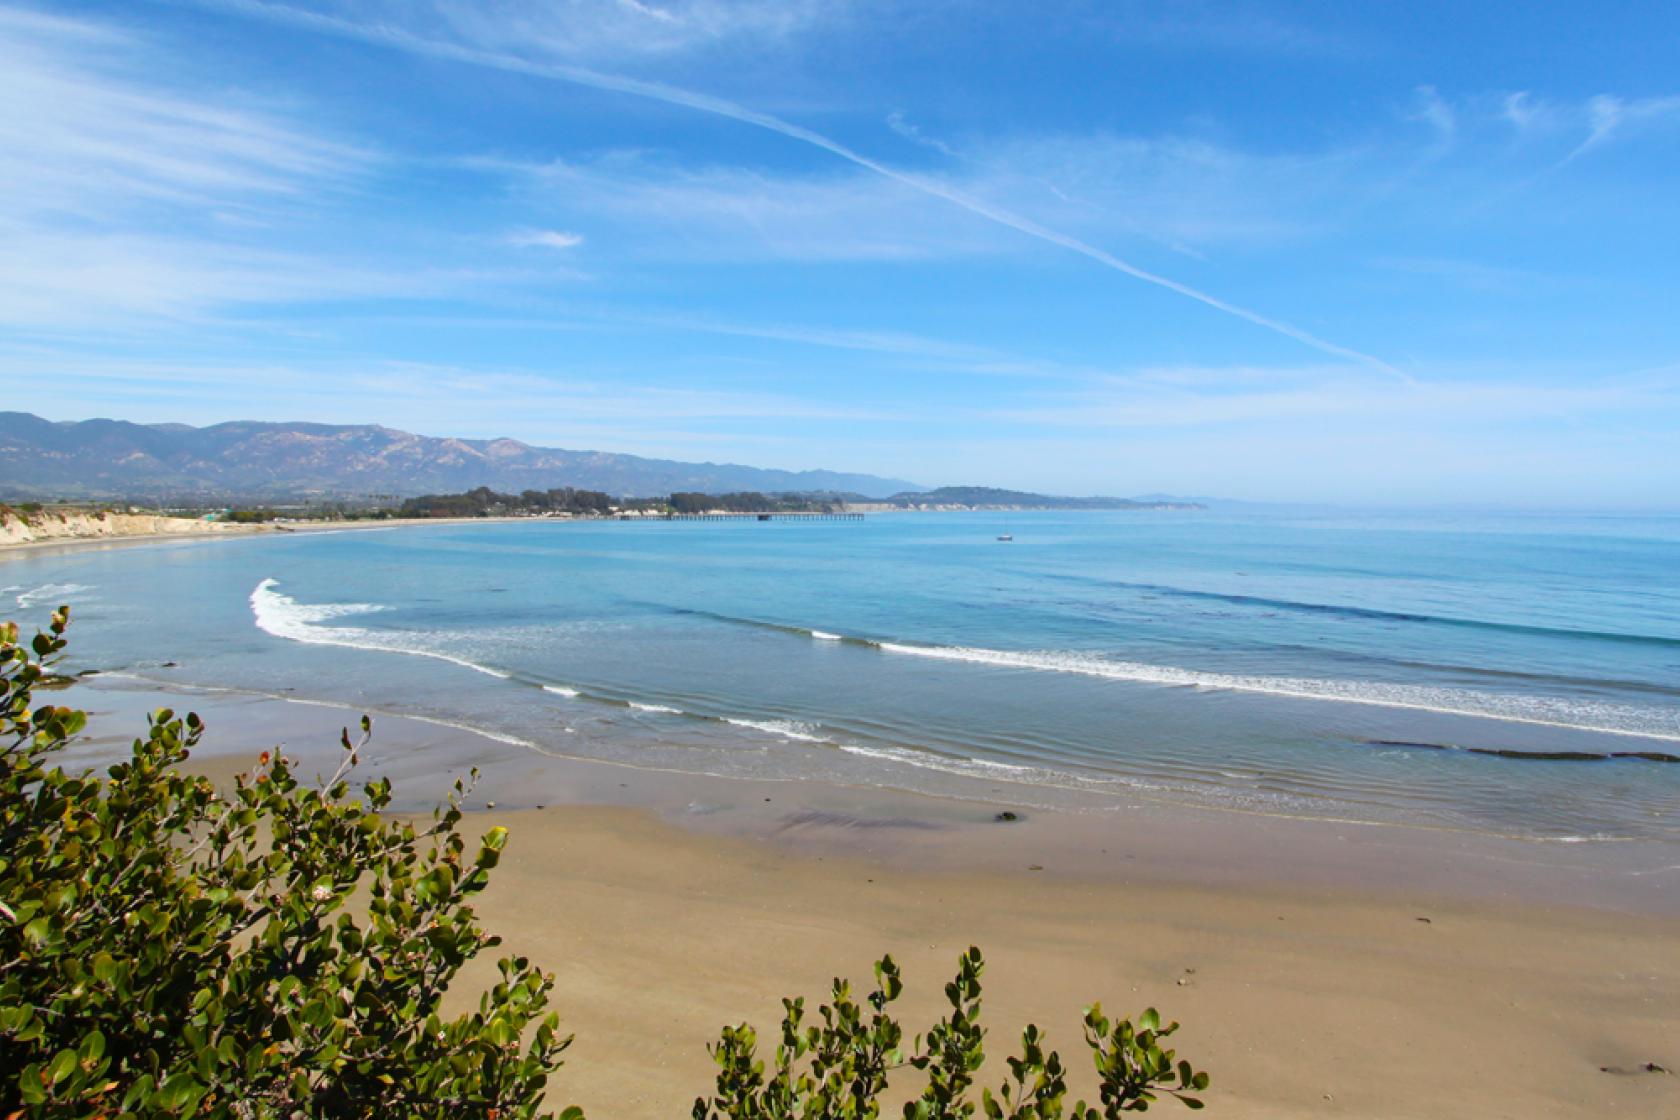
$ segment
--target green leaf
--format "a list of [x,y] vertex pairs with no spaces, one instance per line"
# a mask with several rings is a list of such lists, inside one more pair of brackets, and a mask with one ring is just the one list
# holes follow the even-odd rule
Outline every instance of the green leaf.
[[55,1085],[63,1081],[75,1071],[79,1063],[79,1055],[74,1049],[65,1049],[57,1054],[48,1067],[47,1074],[50,1081]]
[[42,1072],[38,1064],[31,1064],[23,1068],[18,1074],[17,1089],[22,1100],[27,1104],[41,1104],[47,1099],[43,1083]]

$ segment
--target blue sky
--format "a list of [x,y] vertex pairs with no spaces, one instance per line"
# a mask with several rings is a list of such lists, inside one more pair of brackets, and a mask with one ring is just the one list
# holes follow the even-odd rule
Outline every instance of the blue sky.
[[0,405],[69,420],[104,414],[138,420],[313,419],[647,454],[1084,493],[1178,492],[1282,500],[1674,508],[1680,474],[1680,7],[1658,4],[1528,4],[887,3],[870,0],[421,0],[11,5],[0,6]]

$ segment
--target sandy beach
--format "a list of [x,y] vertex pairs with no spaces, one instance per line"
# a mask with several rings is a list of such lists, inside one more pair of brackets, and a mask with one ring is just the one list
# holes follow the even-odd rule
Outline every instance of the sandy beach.
[[1674,1009],[1680,993],[1680,930],[1673,922],[1575,911],[1313,892],[1261,886],[1240,890],[1046,879],[1031,872],[916,872],[863,859],[796,855],[769,845],[694,835],[630,810],[566,808],[501,815],[515,839],[482,912],[513,948],[558,972],[558,1008],[579,1039],[557,1091],[597,1115],[676,1116],[711,1075],[703,1047],[722,1023],[747,1019],[773,1031],[782,994],[820,996],[834,974],[866,981],[874,955],[891,951],[907,976],[906,1021],[932,1023],[957,953],[972,942],[987,954],[986,1007],[995,1061],[1029,1019],[1047,1029],[1081,1076],[1078,1010],[1093,999],[1120,1013],[1155,1006],[1184,1023],[1179,1049],[1214,1074],[1210,1105],[1218,1114],[1252,1116],[1658,1116],[1680,1107],[1680,1083],[1664,1074],[1603,1072],[1677,1063]]
[[[984,949],[993,1077],[1025,1021],[1045,1027],[1088,1092],[1077,1015],[1093,999],[1122,1014],[1153,1005],[1184,1023],[1179,1050],[1213,1073],[1210,1109],[1241,1116],[1660,1116],[1680,1108],[1680,1079],[1645,1067],[1680,1068],[1680,916],[1628,910],[1626,893],[1584,904],[1569,871],[1503,892],[1458,849],[1427,836],[1350,839],[1325,822],[1187,821],[1203,842],[1153,816],[1092,821],[1076,814],[997,823],[988,808],[793,786],[662,775],[547,758],[543,809],[515,796],[531,772],[507,745],[437,724],[380,717],[369,768],[399,774],[399,796],[438,797],[447,775],[428,768],[444,747],[484,765],[468,828],[509,827],[513,841],[481,908],[487,926],[558,975],[556,1006],[577,1041],[555,1084],[556,1103],[580,1103],[594,1116],[667,1117],[684,1113],[713,1071],[704,1047],[726,1021],[775,1028],[783,995],[821,996],[835,974],[865,981],[878,954],[892,952],[908,980],[902,1019],[915,1028],[932,1021],[957,954],[971,942]],[[174,700],[208,714],[212,734],[197,766],[225,781],[261,747],[283,744],[307,766],[331,759],[336,730],[352,712],[258,698],[198,695]],[[117,746],[160,694],[75,688],[67,697],[96,711],[94,750]],[[492,961],[478,961],[460,995],[490,981]]]

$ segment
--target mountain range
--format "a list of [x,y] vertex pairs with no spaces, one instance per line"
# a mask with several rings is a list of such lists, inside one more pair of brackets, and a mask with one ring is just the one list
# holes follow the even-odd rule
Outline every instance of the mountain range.
[[430,437],[379,426],[236,421],[199,428],[181,424],[143,424],[105,419],[57,423],[23,412],[0,412],[0,498],[143,499],[187,502],[226,499],[296,500],[455,492],[482,486],[514,491],[568,486],[628,497],[664,495],[679,491],[842,491],[876,498],[924,489],[906,480],[824,470],[787,471],[728,464],[679,462],[616,453],[539,447],[511,439],[478,440]]

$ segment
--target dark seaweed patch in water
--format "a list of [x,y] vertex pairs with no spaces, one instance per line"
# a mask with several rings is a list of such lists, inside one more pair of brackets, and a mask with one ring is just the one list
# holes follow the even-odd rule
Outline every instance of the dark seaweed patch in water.
[[1587,762],[1629,759],[1666,763],[1680,763],[1680,756],[1657,751],[1623,751],[1601,752],[1571,751],[1528,751],[1500,748],[1469,747],[1450,744],[1395,740],[1366,740],[1363,745],[1411,749],[1461,752],[1486,756],[1532,761],[1576,761]]

